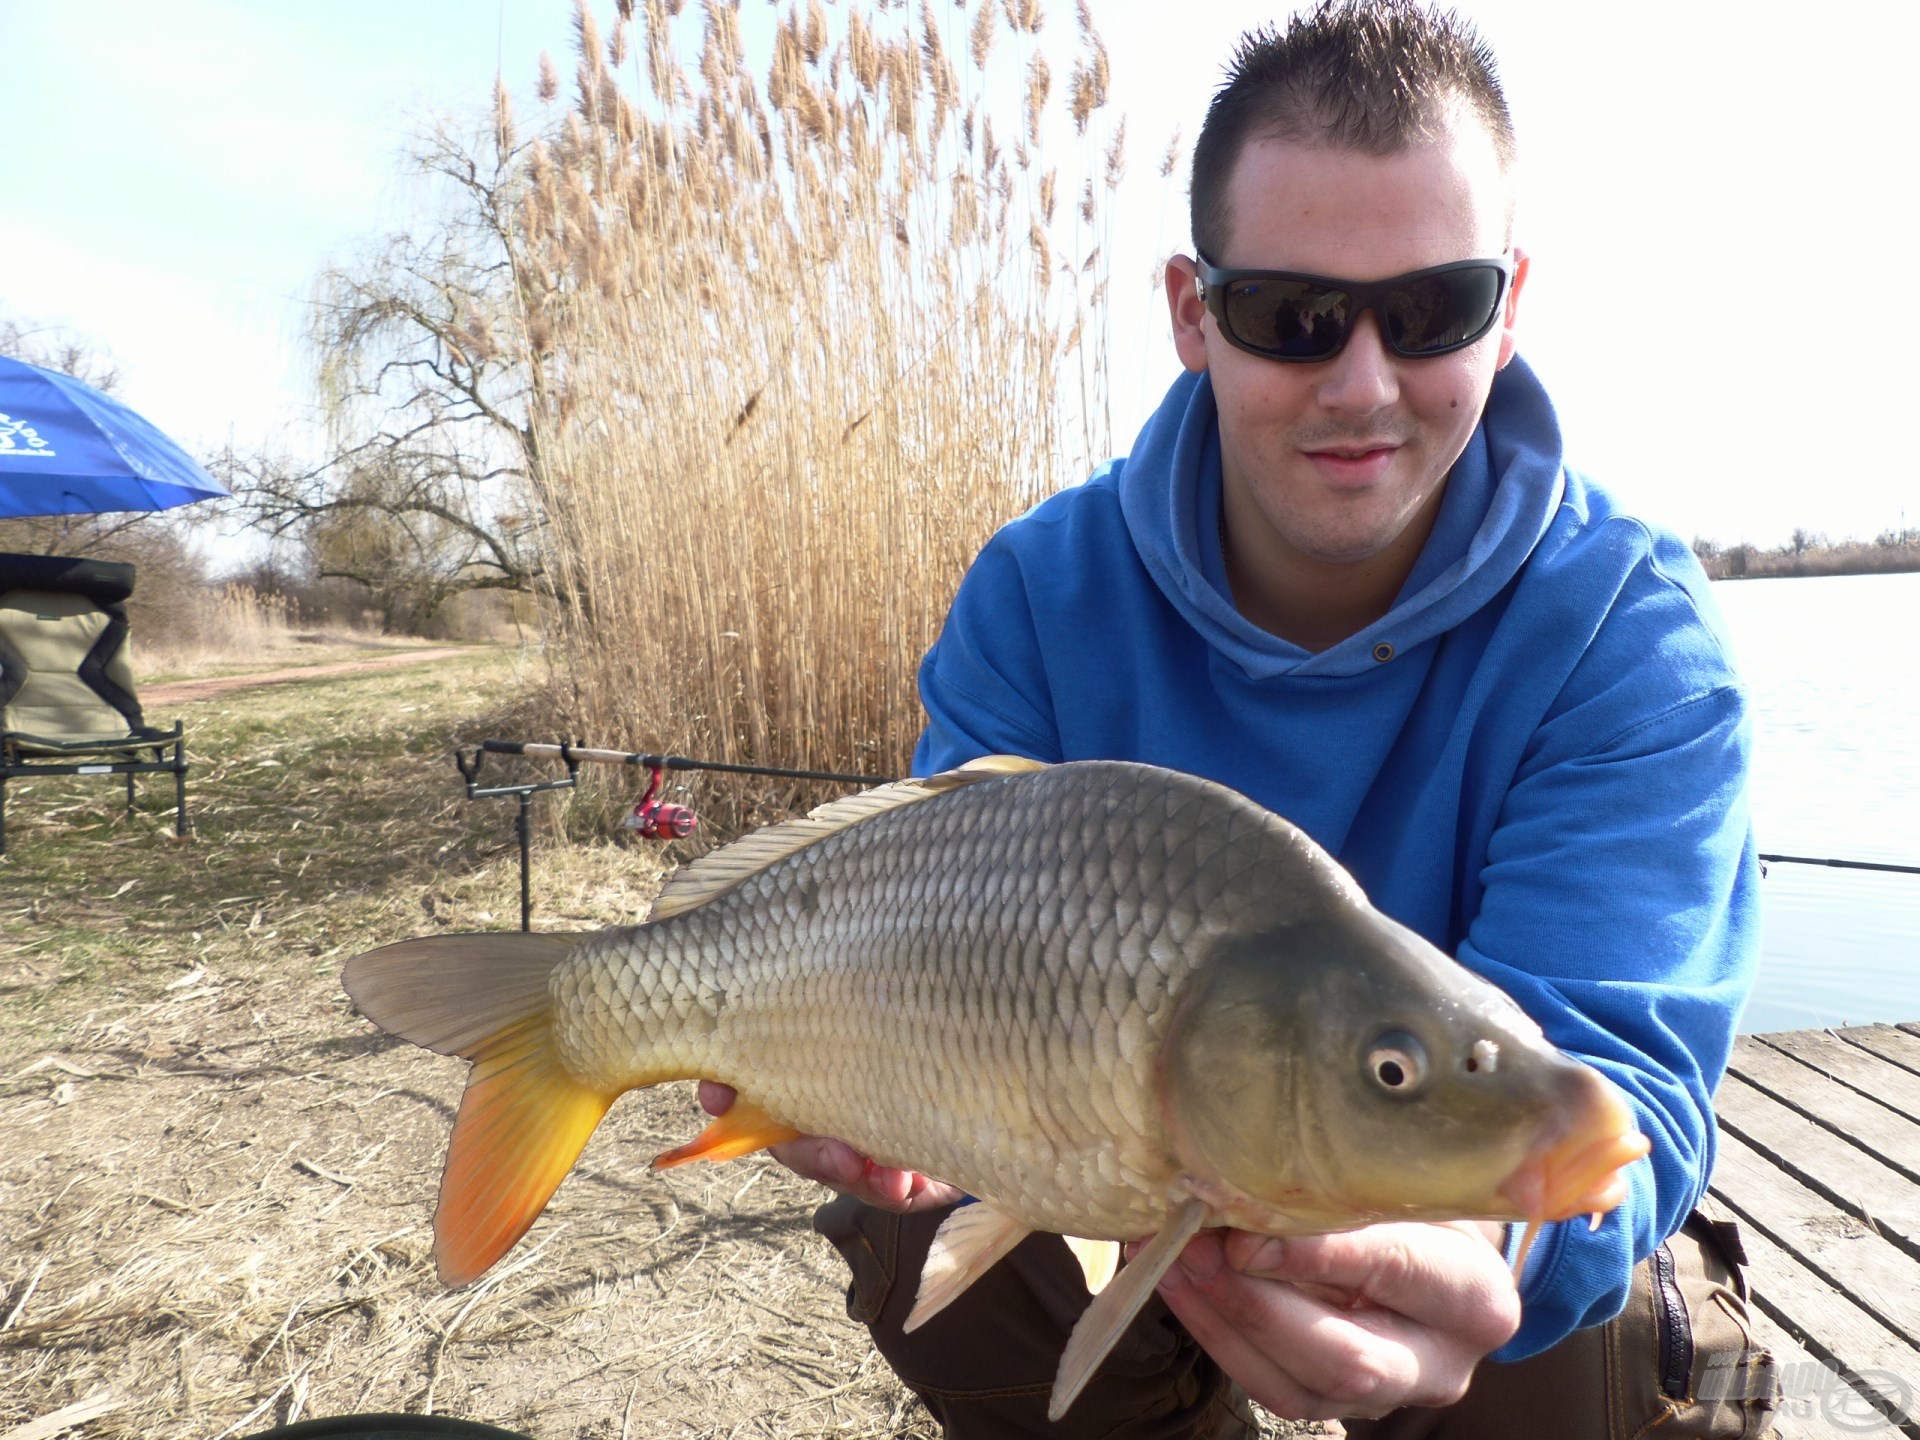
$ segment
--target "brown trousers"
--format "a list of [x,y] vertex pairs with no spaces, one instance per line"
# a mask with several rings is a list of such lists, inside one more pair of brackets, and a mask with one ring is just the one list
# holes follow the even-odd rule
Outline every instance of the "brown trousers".
[[[1033,1235],[931,1322],[909,1336],[900,1327],[913,1302],[924,1257],[945,1210],[901,1217],[842,1198],[819,1209],[813,1223],[851,1265],[847,1312],[868,1326],[883,1357],[955,1440],[1028,1436],[1053,1440],[1238,1440],[1260,1434],[1248,1402],[1155,1297],[1060,1423],[1045,1420],[1047,1399],[1065,1339],[1089,1299],[1079,1269],[1058,1237]],[[1731,1223],[1696,1212],[1682,1230],[1636,1271],[1626,1311],[1612,1322],[1575,1333],[1550,1350],[1521,1363],[1480,1365],[1463,1400],[1443,1409],[1403,1409],[1376,1421],[1346,1421],[1350,1440],[1493,1440],[1506,1436],[1563,1440],[1629,1440],[1657,1429],[1659,1440],[1763,1436],[1769,1432],[1779,1393],[1773,1357],[1751,1340],[1739,1237]]]

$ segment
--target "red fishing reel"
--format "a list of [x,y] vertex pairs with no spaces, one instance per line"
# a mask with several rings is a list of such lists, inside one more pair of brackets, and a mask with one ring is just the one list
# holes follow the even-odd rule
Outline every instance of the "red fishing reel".
[[641,838],[667,840],[684,838],[692,833],[699,823],[696,813],[686,806],[664,802],[658,797],[663,781],[662,766],[650,766],[650,781],[647,791],[621,823],[621,828],[636,831]]

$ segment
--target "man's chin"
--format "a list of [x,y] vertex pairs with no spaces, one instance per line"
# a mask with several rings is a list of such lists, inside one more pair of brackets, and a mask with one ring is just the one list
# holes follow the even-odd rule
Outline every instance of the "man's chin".
[[1320,565],[1337,568],[1347,568],[1363,566],[1391,552],[1408,527],[1404,523],[1396,526],[1365,530],[1338,530],[1303,536],[1293,546],[1303,558]]

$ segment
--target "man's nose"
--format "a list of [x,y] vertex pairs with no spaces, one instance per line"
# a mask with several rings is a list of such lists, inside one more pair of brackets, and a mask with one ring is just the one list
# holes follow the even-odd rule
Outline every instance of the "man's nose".
[[1374,311],[1367,310],[1358,317],[1345,348],[1325,365],[1317,398],[1324,409],[1357,414],[1370,414],[1395,402],[1398,397],[1398,377],[1395,358],[1385,347]]

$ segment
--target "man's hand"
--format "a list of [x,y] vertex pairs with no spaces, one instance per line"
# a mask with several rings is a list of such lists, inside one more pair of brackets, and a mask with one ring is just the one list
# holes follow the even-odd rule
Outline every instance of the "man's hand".
[[[770,1147],[770,1154],[795,1173],[881,1209],[905,1213],[951,1205],[965,1197],[961,1190],[918,1173],[878,1165],[838,1139],[807,1136]],[[733,1088],[704,1079],[699,1085],[699,1103],[709,1113],[718,1117],[732,1105],[735,1095]]]
[[1191,1241],[1159,1286],[1162,1297],[1198,1342],[1255,1400],[1282,1417],[1298,1419],[1375,1418],[1406,1405],[1443,1406],[1461,1398],[1480,1359],[1511,1337],[1521,1320],[1518,1294],[1499,1248],[1500,1226],[1461,1221],[1453,1224],[1392,1223],[1345,1233],[1280,1240],[1240,1231],[1206,1231]]

